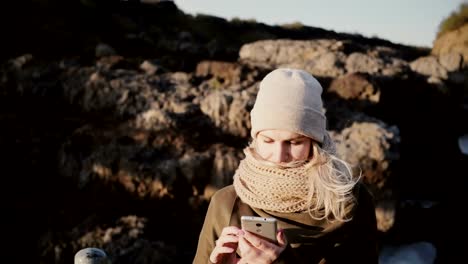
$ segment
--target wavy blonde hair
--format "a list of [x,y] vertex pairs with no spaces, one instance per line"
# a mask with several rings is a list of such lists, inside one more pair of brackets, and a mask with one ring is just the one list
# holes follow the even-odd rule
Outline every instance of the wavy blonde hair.
[[249,145],[249,150],[258,161],[265,165],[280,168],[291,168],[301,166],[308,166],[308,180],[309,189],[307,197],[308,212],[313,219],[320,220],[326,219],[330,221],[348,221],[352,219],[349,213],[350,205],[354,205],[356,201],[353,192],[354,187],[360,179],[361,173],[357,177],[353,175],[351,165],[337,156],[335,144],[327,132],[322,147],[316,141],[311,139],[311,154],[310,158],[304,161],[295,161],[284,164],[279,164],[268,161],[260,157],[256,149],[256,138]]

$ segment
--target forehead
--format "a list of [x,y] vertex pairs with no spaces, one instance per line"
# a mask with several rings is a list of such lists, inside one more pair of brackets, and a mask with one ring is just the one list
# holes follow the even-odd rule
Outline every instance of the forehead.
[[301,134],[296,133],[291,131],[281,130],[262,130],[264,131],[260,131],[258,135],[263,137],[267,137],[276,140],[287,140],[303,138],[307,138],[307,137]]

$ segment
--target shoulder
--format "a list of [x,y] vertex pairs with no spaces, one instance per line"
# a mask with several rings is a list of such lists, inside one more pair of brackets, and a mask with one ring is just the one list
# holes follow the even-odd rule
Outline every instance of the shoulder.
[[206,219],[210,220],[214,228],[215,232],[219,235],[224,227],[228,226],[231,218],[235,202],[237,196],[234,189],[232,185],[229,185],[215,192],[215,194],[211,198]]
[[234,203],[237,197],[235,190],[232,184],[227,186],[215,192],[213,196],[211,197],[210,206],[215,207],[219,209],[221,208],[225,208],[231,210]]
[[236,197],[237,196],[234,188],[233,185],[229,185],[215,192],[211,199],[211,201],[224,201],[232,199],[235,199]]

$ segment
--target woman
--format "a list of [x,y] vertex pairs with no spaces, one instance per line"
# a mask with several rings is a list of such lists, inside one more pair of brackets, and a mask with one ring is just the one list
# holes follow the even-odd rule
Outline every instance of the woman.
[[[326,130],[326,120],[322,108],[322,87],[316,79],[305,71],[293,69],[276,69],[265,76],[261,83],[254,107],[251,112],[252,135],[253,141],[245,150],[246,158],[242,160],[234,176],[233,184],[218,191],[212,197],[200,236],[194,263],[368,263],[378,263],[377,244],[376,239],[377,231],[375,213],[371,197],[365,187],[358,182],[359,177],[354,177],[348,164],[336,156],[334,144]],[[244,215],[250,216],[273,217],[278,221],[277,243],[273,243],[246,231],[240,229],[240,218]]]

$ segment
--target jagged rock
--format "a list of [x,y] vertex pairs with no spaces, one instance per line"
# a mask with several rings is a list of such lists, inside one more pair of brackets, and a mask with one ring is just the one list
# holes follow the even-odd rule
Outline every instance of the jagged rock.
[[216,61],[201,61],[197,66],[195,73],[196,76],[203,77],[212,76],[221,80],[225,84],[240,83],[241,74],[242,70],[241,65],[235,63]]
[[[106,118],[117,120],[134,116],[146,110],[153,101],[151,86],[147,83],[153,81],[157,83],[158,79],[149,80],[137,75],[135,71],[120,70],[108,72],[106,71],[97,71],[93,68],[84,68],[82,69],[76,69],[66,73],[63,80],[64,86],[64,95],[70,103],[77,105],[85,112],[96,112],[107,113]],[[135,74],[139,80],[135,80]]]
[[345,57],[344,53],[342,52],[343,46],[339,41],[333,40],[314,40],[308,41],[286,40],[265,40],[243,45],[239,52],[239,57],[241,61],[270,68],[283,67],[295,67],[302,68],[318,76],[325,76],[336,77],[344,73],[344,68],[343,68]]
[[137,115],[135,119],[135,124],[134,124],[136,128],[140,128],[145,130],[158,131],[168,129],[175,126],[175,121],[167,112],[160,109],[152,108],[144,112]]
[[453,53],[458,53],[463,56],[464,64],[466,65],[468,61],[468,49],[466,44],[468,41],[468,24],[465,25],[453,31],[444,34],[435,40],[433,45],[432,52],[435,56],[440,56],[444,54]]
[[382,67],[383,69],[383,62],[381,59],[372,57],[368,55],[361,53],[356,53],[358,52],[354,53],[351,53],[346,60],[346,68],[347,72],[351,73],[358,72],[373,74],[377,73]]
[[340,98],[347,100],[359,100],[364,101],[375,104],[379,102],[380,98],[380,90],[377,85],[368,80],[368,78],[365,74],[353,73],[351,74],[347,74],[338,78],[333,80],[328,89],[328,92],[333,92],[337,94]]
[[447,70],[441,65],[439,63],[436,57],[432,56],[428,56],[426,57],[422,57],[410,63],[410,66],[412,70],[423,75],[436,77],[437,78],[444,79],[444,80],[448,78]]
[[332,135],[337,143],[337,151],[339,155],[353,166],[353,173],[357,175],[362,175],[363,181],[366,184],[373,195],[376,208],[377,225],[379,230],[383,232],[387,232],[394,225],[397,194],[394,188],[394,166],[399,159],[399,153],[397,150],[400,143],[399,129],[393,126],[389,126],[382,122],[371,118],[359,115],[354,119],[362,121],[355,121],[348,127],[339,132],[334,131]]
[[116,55],[116,50],[109,45],[104,43],[100,43],[96,46],[95,51],[95,56],[98,57],[102,57]]
[[436,259],[437,253],[437,249],[432,243],[424,241],[412,243],[395,246],[385,246],[382,251],[379,257],[379,263],[384,264],[392,264],[396,263],[401,264],[428,264],[433,263]]
[[146,74],[150,75],[153,75],[160,71],[160,67],[155,63],[152,62],[148,60],[145,60],[142,64],[141,62],[140,69],[142,69]]
[[285,67],[301,68],[308,71],[316,76],[337,78],[346,72],[351,73],[357,72],[375,74],[380,74],[386,76],[394,76],[406,72],[408,67],[405,61],[401,57],[403,56],[393,49],[377,46],[378,47],[363,47],[360,51],[352,52],[348,55],[350,43],[342,41],[323,39],[318,40],[265,40],[243,45],[239,53],[239,57],[240,61],[246,63],[268,68]]
[[232,93],[215,91],[201,101],[200,106],[202,111],[213,119],[216,126],[220,126],[224,120],[221,120],[228,116],[229,108],[232,103],[233,99]]
[[439,61],[442,66],[448,71],[450,72],[457,71],[461,69],[463,65],[463,59],[462,54],[454,52],[450,52],[452,53],[447,53],[439,55]]
[[232,183],[234,174],[238,166],[240,159],[243,158],[243,153],[238,149],[227,147],[220,145],[214,145],[211,149],[211,151],[214,155],[213,165],[211,174],[211,178],[209,182],[206,186],[203,194],[205,199],[209,200],[214,193],[221,188],[228,185]]
[[220,128],[223,132],[242,137],[247,137],[250,132],[250,111],[254,103],[254,96],[246,92],[244,93],[233,93],[229,91],[214,91],[199,103],[202,111],[210,117],[215,125]]
[[[180,167],[178,160],[183,152],[182,145],[186,144],[183,136],[172,135],[166,131],[156,132],[146,132],[133,129],[126,124],[122,124],[113,128],[97,130],[91,126],[81,128],[65,142],[61,149],[60,169],[62,174],[76,184],[77,188],[83,189],[96,188],[96,186],[114,186],[109,190],[111,195],[114,189],[124,191],[123,196],[132,196],[147,199],[158,199],[179,194],[186,197],[191,195],[189,180],[190,176],[179,173]],[[93,144],[85,147],[79,145],[84,142]],[[184,167],[188,166],[187,161],[183,161]]]
[[107,255],[109,260],[113,263],[139,263],[143,264],[158,263],[176,263],[176,247],[160,240],[149,240],[144,234],[147,227],[148,218],[133,215],[127,215],[119,218],[111,224],[105,226],[92,223],[93,219],[89,218],[84,222],[73,228],[68,234],[69,240],[65,242],[58,242],[50,241],[45,235],[40,242],[46,250],[42,253],[44,258],[63,262],[67,259],[71,259],[73,254],[84,248],[92,247],[102,249]]
[[347,161],[354,166],[354,172],[359,175],[361,172],[365,183],[371,187],[371,190],[377,198],[384,197],[387,195],[387,191],[392,189],[391,169],[391,165],[399,160],[398,146],[400,142],[400,137],[398,127],[390,126],[380,121],[371,121],[373,118],[368,118],[369,121],[358,121],[345,128],[341,131],[333,133],[334,138],[337,142],[337,152]]
[[397,209],[396,200],[388,199],[386,200],[380,200],[376,202],[375,206],[376,206],[375,210],[377,222],[377,227],[379,231],[383,232],[387,232],[395,225],[396,209]]
[[33,60],[33,55],[31,54],[25,54],[10,60],[10,64],[14,67],[18,69],[21,69],[24,65]]

